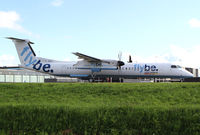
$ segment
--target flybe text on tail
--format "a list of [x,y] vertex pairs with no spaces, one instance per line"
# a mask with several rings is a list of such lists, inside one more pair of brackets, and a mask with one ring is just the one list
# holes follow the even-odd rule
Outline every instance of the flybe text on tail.
[[[32,51],[29,51],[25,58],[24,57],[24,62],[28,64],[25,64],[26,67],[30,66],[32,64],[36,63],[37,60],[35,58],[33,61],[33,56],[30,55],[33,54]],[[29,46],[25,46],[22,51],[20,55],[23,56],[24,56],[25,53],[30,49]],[[27,63],[27,61],[29,57],[29,61]]]
[[26,64],[25,65],[26,67],[30,67],[28,66],[33,65],[33,66],[32,68],[39,71],[41,70],[47,73],[53,73],[53,69],[51,69],[51,65],[49,64],[44,64],[39,60],[36,59],[36,57],[34,57],[32,52],[29,47],[30,46],[25,46],[22,51],[20,55],[21,55],[21,57],[25,56],[24,59],[23,59]]

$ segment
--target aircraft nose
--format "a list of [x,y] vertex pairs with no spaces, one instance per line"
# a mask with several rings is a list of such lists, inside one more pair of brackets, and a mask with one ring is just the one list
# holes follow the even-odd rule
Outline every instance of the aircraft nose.
[[195,76],[191,73],[185,70],[183,73],[183,76],[185,76],[185,78],[190,78]]

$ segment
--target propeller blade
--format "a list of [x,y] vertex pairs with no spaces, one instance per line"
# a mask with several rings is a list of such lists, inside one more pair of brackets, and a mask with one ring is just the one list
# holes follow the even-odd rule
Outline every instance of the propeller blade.
[[122,54],[121,50],[118,54],[118,58],[120,62],[121,60]]
[[117,62],[117,68],[119,72],[121,70],[121,66],[125,65],[126,64],[122,61],[121,60],[122,56],[122,52],[120,51],[118,54],[118,58],[119,60]]

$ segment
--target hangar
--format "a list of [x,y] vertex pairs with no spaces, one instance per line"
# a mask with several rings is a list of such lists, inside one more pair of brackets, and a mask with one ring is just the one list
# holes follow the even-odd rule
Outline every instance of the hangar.
[[23,83],[38,83],[51,82],[51,81],[56,79],[56,82],[76,82],[79,80],[75,78],[58,77],[57,77],[50,75],[42,73],[29,70],[21,68],[15,67],[10,67],[12,68],[6,67],[0,67],[0,82],[4,82]]

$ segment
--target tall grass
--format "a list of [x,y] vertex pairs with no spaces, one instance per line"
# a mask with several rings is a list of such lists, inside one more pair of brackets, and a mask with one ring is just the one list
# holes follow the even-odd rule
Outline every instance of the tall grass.
[[0,84],[0,133],[5,134],[61,134],[65,133],[74,134],[97,134],[142,135],[161,135],[180,134],[184,135],[191,134],[199,134],[200,130],[200,83],[139,83],[133,84],[107,83],[103,84],[77,83],[70,83],[68,84]]

